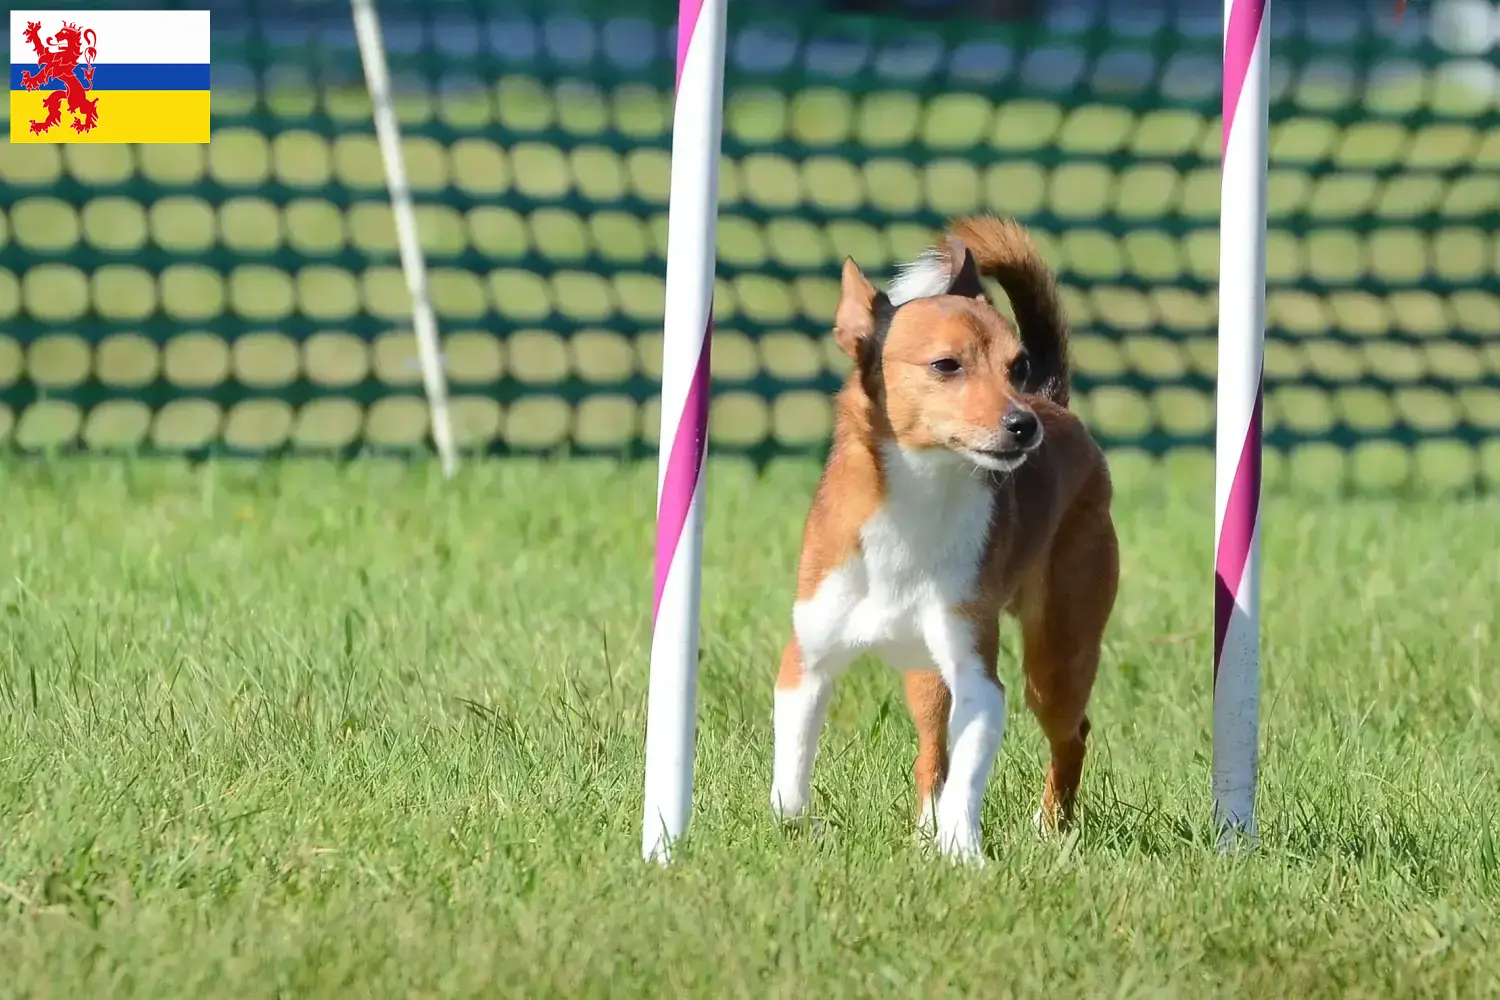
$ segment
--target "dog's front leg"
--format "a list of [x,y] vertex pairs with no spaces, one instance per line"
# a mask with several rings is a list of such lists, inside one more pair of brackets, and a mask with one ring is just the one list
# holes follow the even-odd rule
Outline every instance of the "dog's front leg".
[[939,850],[955,860],[982,861],[980,818],[983,796],[1001,743],[1005,724],[1005,693],[995,671],[998,648],[998,620],[978,626],[948,609],[933,610],[925,623],[924,636],[931,654],[952,696],[948,731],[948,774],[937,802],[936,837]]
[[771,803],[774,814],[783,822],[796,820],[804,814],[810,802],[812,773],[819,740],[837,676],[847,664],[847,657],[824,656],[814,659],[803,655],[795,635],[785,646],[774,694],[774,752]]

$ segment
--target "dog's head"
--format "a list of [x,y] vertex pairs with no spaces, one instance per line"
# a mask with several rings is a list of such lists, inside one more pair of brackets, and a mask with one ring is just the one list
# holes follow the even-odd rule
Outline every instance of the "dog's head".
[[973,256],[961,240],[950,236],[943,255],[931,257],[924,266],[944,268],[945,291],[895,305],[886,294],[875,289],[852,259],[845,260],[834,331],[836,343],[854,361],[864,390],[883,414],[896,444],[910,452],[946,450],[988,470],[1008,471],[1021,465],[1042,442],[1043,426],[1018,389],[1027,383],[1030,363],[1017,332],[986,297]]

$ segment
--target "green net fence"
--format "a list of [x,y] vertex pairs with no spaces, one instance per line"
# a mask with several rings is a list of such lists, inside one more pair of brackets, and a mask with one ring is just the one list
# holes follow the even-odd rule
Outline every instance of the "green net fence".
[[[1220,6],[1075,3],[1012,24],[952,17],[876,17],[794,6],[731,4],[710,449],[763,459],[824,448],[843,364],[827,335],[843,255],[886,277],[951,213],[999,209],[1032,224],[1062,277],[1075,327],[1077,408],[1107,446],[1155,455],[1212,448],[1217,249]],[[347,6],[325,1],[271,4],[241,1],[214,5],[213,140],[209,146],[7,146],[0,164],[0,450],[118,449],[210,454],[352,453],[426,448],[427,417],[384,179]],[[668,190],[674,9],[659,3],[544,4],[387,0],[381,7],[460,440],[470,451],[655,454]],[[1500,483],[1500,122],[1492,63],[1461,61],[1432,42],[1421,10],[1397,26],[1388,12],[1282,1],[1275,12],[1266,418],[1271,478],[1287,471],[1386,486],[1417,480],[1465,489]]]

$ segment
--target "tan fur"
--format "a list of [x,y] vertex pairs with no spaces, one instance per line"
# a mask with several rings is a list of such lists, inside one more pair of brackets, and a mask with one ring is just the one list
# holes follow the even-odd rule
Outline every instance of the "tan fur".
[[[914,300],[885,315],[889,324],[883,344],[877,344],[882,299],[852,260],[846,261],[834,335],[839,346],[857,362],[838,397],[832,448],[805,525],[797,582],[798,601],[810,599],[824,579],[861,550],[860,528],[883,506],[884,489],[880,443],[891,440],[909,451],[991,449],[1003,445],[1001,418],[1018,404],[1033,411],[1044,429],[1042,444],[1014,472],[973,471],[991,481],[995,509],[973,600],[962,608],[986,671],[998,684],[999,618],[1006,611],[1019,618],[1023,635],[1026,701],[1050,743],[1052,760],[1043,796],[1042,818],[1052,826],[1070,817],[1078,789],[1089,728],[1086,709],[1098,666],[1102,636],[1114,604],[1118,575],[1117,541],[1110,514],[1111,488],[1103,454],[1079,419],[1068,410],[1067,325],[1052,273],[1023,228],[1011,221],[977,216],[952,222],[950,241],[941,248],[960,293]],[[917,731],[916,784],[920,802],[939,790],[947,773],[949,693],[937,670],[915,670],[906,675],[906,695]],[[1011,380],[1018,357],[1051,351],[1054,356],[1043,392],[1024,393]],[[1019,333],[961,273],[968,265],[999,281],[1014,305]],[[796,688],[801,670],[795,637],[785,648],[777,687]],[[949,357],[962,365],[961,377],[936,375],[931,363]]]

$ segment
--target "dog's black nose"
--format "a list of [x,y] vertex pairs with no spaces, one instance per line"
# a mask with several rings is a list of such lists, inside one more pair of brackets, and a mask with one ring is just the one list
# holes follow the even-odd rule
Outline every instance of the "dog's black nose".
[[1015,408],[1005,413],[1001,420],[1002,427],[1012,438],[1016,447],[1026,447],[1035,439],[1039,428],[1037,417],[1031,410]]

